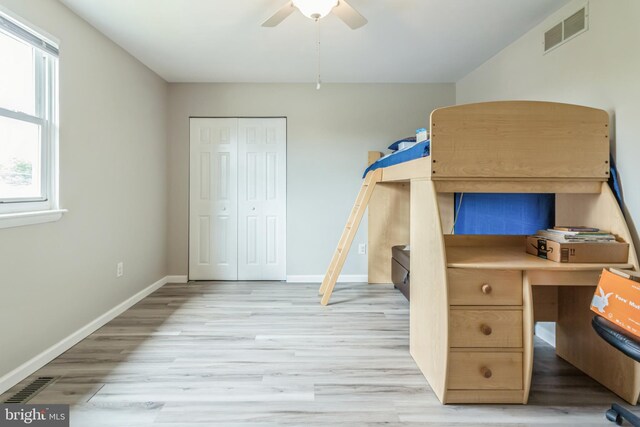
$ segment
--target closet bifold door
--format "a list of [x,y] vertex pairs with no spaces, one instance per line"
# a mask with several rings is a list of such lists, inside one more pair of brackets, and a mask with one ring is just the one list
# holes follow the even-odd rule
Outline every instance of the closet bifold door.
[[190,118],[190,162],[189,235],[189,280],[238,280],[238,219],[237,158],[238,146],[237,141],[238,119],[208,118]]
[[238,125],[238,280],[286,280],[286,118],[240,118]]

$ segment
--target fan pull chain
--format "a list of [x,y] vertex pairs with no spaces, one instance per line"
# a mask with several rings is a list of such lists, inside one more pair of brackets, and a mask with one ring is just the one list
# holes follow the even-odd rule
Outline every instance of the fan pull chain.
[[321,86],[320,65],[321,67],[320,58],[320,20],[316,18],[317,38],[317,85],[315,89],[320,90]]

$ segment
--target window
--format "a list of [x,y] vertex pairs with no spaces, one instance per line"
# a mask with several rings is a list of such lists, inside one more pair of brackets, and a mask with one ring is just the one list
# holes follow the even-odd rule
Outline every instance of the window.
[[[16,224],[15,219],[22,216],[32,218],[25,223],[42,222],[59,218],[60,214],[57,197],[57,83],[58,49],[56,45],[26,25],[0,11],[0,227],[18,225],[24,225],[24,221]],[[39,215],[49,215],[49,219],[32,220]],[[58,218],[52,218],[50,213],[56,213]],[[12,219],[10,225],[6,225],[6,219]]]

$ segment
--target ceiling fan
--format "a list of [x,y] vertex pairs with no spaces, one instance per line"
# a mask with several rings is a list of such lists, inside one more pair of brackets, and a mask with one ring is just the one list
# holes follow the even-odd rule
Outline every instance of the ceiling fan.
[[357,29],[365,25],[369,21],[344,0],[290,0],[273,15],[262,24],[263,27],[274,27],[279,24],[297,9],[304,15],[311,19],[317,21],[329,14],[332,13],[344,22],[352,29]]

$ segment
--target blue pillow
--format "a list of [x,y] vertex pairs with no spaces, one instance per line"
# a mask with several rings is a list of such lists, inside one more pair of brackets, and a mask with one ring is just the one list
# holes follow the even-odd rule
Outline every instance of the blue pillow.
[[399,149],[399,144],[403,142],[416,142],[416,137],[414,136],[410,137],[407,137],[397,141],[391,144],[388,148],[389,150],[396,151]]

